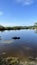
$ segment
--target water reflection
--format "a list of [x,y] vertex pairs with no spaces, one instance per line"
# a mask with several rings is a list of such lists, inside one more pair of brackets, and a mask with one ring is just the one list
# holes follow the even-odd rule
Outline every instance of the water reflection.
[[34,32],[37,33],[37,29],[35,29]]
[[1,40],[0,43],[1,45],[1,43],[6,44],[10,44],[14,42],[14,40]]

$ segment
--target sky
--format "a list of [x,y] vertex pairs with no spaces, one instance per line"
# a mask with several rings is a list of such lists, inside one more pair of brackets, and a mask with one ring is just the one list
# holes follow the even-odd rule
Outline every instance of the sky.
[[0,25],[7,26],[29,26],[27,25],[31,26],[29,25],[34,25],[35,22],[37,22],[37,0],[0,0]]

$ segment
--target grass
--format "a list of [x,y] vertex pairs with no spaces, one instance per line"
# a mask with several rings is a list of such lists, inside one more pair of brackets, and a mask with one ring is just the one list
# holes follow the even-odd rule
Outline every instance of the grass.
[[19,60],[19,58],[13,57],[8,57],[6,58],[0,57],[0,65],[37,65],[37,60],[36,62],[34,61],[24,61],[24,62]]
[[20,63],[18,58],[13,57],[9,57],[5,58],[0,57],[0,65],[18,65]]

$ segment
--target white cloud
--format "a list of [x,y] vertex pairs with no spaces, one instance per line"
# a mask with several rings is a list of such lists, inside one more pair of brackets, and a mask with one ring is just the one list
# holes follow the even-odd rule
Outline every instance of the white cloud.
[[33,0],[25,0],[24,4],[27,5],[29,5],[33,3]]
[[0,11],[0,16],[4,14],[2,13],[4,12]]
[[16,0],[17,3],[21,3],[25,5],[29,5],[33,3],[33,0]]

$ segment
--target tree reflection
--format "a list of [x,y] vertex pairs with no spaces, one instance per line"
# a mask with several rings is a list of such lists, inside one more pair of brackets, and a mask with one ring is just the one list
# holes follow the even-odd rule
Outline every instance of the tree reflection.
[[37,29],[35,29],[34,32],[37,33]]

